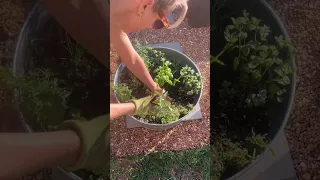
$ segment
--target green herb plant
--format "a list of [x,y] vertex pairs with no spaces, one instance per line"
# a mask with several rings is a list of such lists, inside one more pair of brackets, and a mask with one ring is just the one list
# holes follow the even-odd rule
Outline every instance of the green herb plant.
[[26,106],[29,111],[36,116],[37,121],[41,125],[43,129],[49,129],[54,127],[63,121],[65,111],[67,107],[67,100],[70,94],[68,90],[60,87],[58,79],[54,77],[54,75],[45,70],[39,70],[26,74],[26,76],[14,76],[12,72],[9,69],[1,67],[0,70],[0,82],[6,86],[10,90],[14,90],[19,93],[19,105]]
[[128,102],[132,99],[134,99],[134,97],[132,95],[132,90],[124,83],[121,84],[117,86],[114,86],[112,83],[110,86],[115,92],[117,96],[118,97],[120,102]]
[[292,72],[291,63],[280,56],[289,51],[291,55],[295,55],[296,51],[293,47],[290,42],[286,41],[283,36],[275,37],[277,45],[268,45],[267,38],[271,31],[268,26],[260,24],[260,20],[254,17],[250,17],[248,13],[244,10],[243,17],[232,18],[232,25],[227,26],[224,33],[227,43],[220,53],[216,56],[211,56],[211,62],[216,62],[225,65],[220,59],[225,53],[232,50],[237,51],[237,55],[234,57],[232,65],[234,70],[240,73],[239,74],[241,83],[255,88],[246,89],[249,93],[246,101],[249,106],[257,106],[264,105],[267,97],[275,97],[280,103],[282,100],[282,96],[286,91],[284,86],[289,85],[291,82],[289,76]]
[[199,73],[195,73],[195,71],[190,67],[186,66],[182,68],[180,72],[180,76],[179,78],[174,80],[175,84],[176,82],[180,82],[180,80],[181,78],[184,85],[184,89],[186,89],[188,95],[194,95],[199,94],[199,93],[201,89],[201,77]]
[[211,177],[212,180],[218,180],[230,178],[230,174],[234,174],[238,172],[244,168],[248,165],[254,160],[258,157],[258,155],[264,151],[264,149],[268,147],[268,142],[265,136],[259,135],[253,135],[245,139],[244,142],[233,142],[229,139],[224,137],[216,138],[215,139],[211,147],[212,159],[212,165],[213,169]]
[[165,87],[163,86],[167,83],[172,86],[173,85],[174,85],[172,81],[173,77],[172,71],[171,70],[169,66],[173,63],[171,63],[164,58],[161,58],[162,65],[158,67],[153,72],[157,74],[154,80],[160,87]]

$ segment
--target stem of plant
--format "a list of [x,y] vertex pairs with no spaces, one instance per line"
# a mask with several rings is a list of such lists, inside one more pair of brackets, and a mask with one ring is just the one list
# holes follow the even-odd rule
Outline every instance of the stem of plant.
[[255,41],[257,40],[257,36],[256,38],[257,34],[257,30],[255,30]]
[[228,43],[223,49],[223,50],[215,57],[218,58],[221,56],[235,44],[238,40],[231,43]]
[[[258,82],[262,79],[269,68],[265,68],[265,69],[263,73],[260,77],[255,83],[255,84],[260,83]],[[267,83],[268,83],[268,82],[267,81]]]

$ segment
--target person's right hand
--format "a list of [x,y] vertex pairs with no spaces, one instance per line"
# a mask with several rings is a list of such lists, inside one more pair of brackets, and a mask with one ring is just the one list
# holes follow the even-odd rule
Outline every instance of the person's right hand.
[[135,109],[134,115],[148,115],[146,114],[150,115],[152,114],[153,106],[155,106],[156,105],[152,103],[155,99],[157,95],[151,95],[140,99],[134,100],[131,101],[135,104],[136,108]]
[[71,130],[75,132],[79,137],[81,141],[81,147],[78,158],[74,165],[65,167],[64,168],[69,171],[74,171],[82,169],[91,169],[93,168],[105,171],[104,172],[104,175],[108,175],[109,173],[107,169],[105,169],[109,167],[110,156],[109,158],[110,148],[110,135],[109,131],[110,123],[110,115],[106,114],[92,119],[93,120],[88,120],[84,118],[80,118],[66,121],[61,124],[60,127],[63,130]]

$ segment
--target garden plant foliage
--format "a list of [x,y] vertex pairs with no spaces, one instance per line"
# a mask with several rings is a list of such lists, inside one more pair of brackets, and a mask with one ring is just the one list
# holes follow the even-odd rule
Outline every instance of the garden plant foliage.
[[224,36],[226,43],[220,52],[216,56],[211,56],[210,60],[213,66],[219,66],[232,74],[232,78],[227,78],[221,82],[218,92],[219,96],[219,100],[215,108],[214,118],[218,126],[214,129],[212,154],[213,158],[214,179],[225,179],[241,170],[250,163],[261,153],[268,147],[268,140],[267,135],[270,124],[270,119],[267,113],[267,108],[268,104],[277,103],[281,103],[286,92],[287,86],[291,84],[290,76],[293,72],[290,59],[295,56],[297,52],[290,42],[286,41],[282,35],[274,37],[275,44],[270,44],[270,39],[271,29],[265,25],[258,19],[248,15],[250,14],[243,10],[243,16],[231,19],[232,24],[225,27]]

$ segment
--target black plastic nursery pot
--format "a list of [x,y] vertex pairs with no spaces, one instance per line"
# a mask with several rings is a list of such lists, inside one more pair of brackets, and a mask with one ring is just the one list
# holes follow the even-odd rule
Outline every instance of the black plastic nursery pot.
[[[177,61],[181,66],[185,66],[186,65],[192,68],[195,72],[195,73],[199,73],[201,78],[201,74],[199,69],[193,61],[188,57],[182,53],[170,48],[162,47],[153,47],[153,49],[162,53],[164,53],[165,58],[170,61],[170,59],[173,59]],[[141,127],[148,128],[146,129],[154,130],[158,131],[167,130],[174,127],[186,119],[187,116],[195,110],[191,110],[188,114],[175,121],[169,123],[163,124],[157,124],[145,122],[139,120],[133,116],[129,116],[131,120],[132,120],[141,125]],[[121,63],[118,67],[118,68],[115,75],[114,83],[115,87],[121,83],[120,76],[123,72],[128,71],[124,64]],[[200,99],[202,94],[202,90],[203,86],[201,85],[200,93],[194,96],[192,104],[195,106],[196,105],[200,102]],[[120,102],[118,98],[116,93],[115,91],[116,98],[118,102],[119,104]]]
[[[13,67],[13,73],[17,76],[23,76],[31,69],[36,68],[36,61],[32,49],[34,41],[40,41],[48,44],[46,40],[41,39],[39,32],[44,36],[53,37],[52,34],[58,34],[57,29],[64,34],[66,34],[63,28],[53,18],[43,6],[42,1],[41,1],[36,4],[25,23],[20,33],[15,52]],[[79,105],[78,109],[88,109],[88,112],[84,112],[87,119],[90,119],[108,113],[108,102],[104,101],[108,96],[106,92],[109,87],[104,83],[108,81],[106,68],[90,55],[93,64],[101,69],[98,74],[88,79],[89,85],[85,90],[78,89],[80,90],[72,96],[70,96],[71,101],[77,100],[81,99],[82,94],[86,91],[90,94],[91,98],[87,98],[89,101],[84,100],[83,103],[74,103]],[[21,122],[24,125],[27,132],[41,131],[38,125],[35,125],[35,116],[25,105],[20,103],[20,94],[17,90],[15,93],[15,100],[20,110]],[[78,180],[87,179],[96,177],[92,172],[84,171],[74,172],[68,172],[58,166],[58,168],[66,176],[60,178],[69,178]],[[45,49],[49,56],[59,54],[62,59],[64,57],[63,53],[61,54],[63,46],[59,44],[62,39],[54,39],[52,44],[57,44],[51,47],[47,45],[45,45],[39,49]],[[56,119],[58,124],[62,123],[65,119],[68,110],[59,108],[51,108],[57,111],[59,113],[51,113],[54,119]],[[45,57],[37,59],[48,68],[57,67],[54,63],[56,58]],[[43,29],[52,28],[54,33],[50,34],[49,31]],[[55,68],[59,74],[61,68]],[[63,77],[65,73],[60,73],[59,77]],[[88,104],[93,107],[84,107]],[[103,89],[100,93],[97,89]],[[101,82],[101,77],[105,77],[103,80]],[[89,111],[93,112],[90,116]],[[90,86],[94,88],[91,90]]]
[[[261,23],[270,27],[271,33],[268,39],[268,43],[275,44],[274,36],[283,35],[285,40],[290,40],[288,35],[284,27],[279,18],[272,8],[268,4],[265,0],[244,0],[240,1],[234,0],[220,0],[220,2],[226,2],[220,7],[219,11],[214,18],[212,12],[211,17],[211,46],[210,48],[212,56],[216,56],[223,48],[226,43],[224,32],[226,26],[232,24],[231,17],[237,18],[238,17],[243,16],[243,10],[249,13],[250,16],[261,20]],[[279,131],[282,131],[287,123],[293,105],[296,83],[296,69],[294,57],[290,56],[290,61],[293,71],[290,77],[291,84],[287,86],[285,94],[281,103],[275,103],[269,104],[267,112],[269,115],[271,123],[268,133],[268,137],[272,142],[277,135]],[[217,102],[219,98],[219,94],[218,91],[221,83],[224,79],[233,78],[234,74],[230,71],[226,71],[221,68],[221,65],[213,63],[211,66],[211,71],[213,74],[211,81],[211,94],[212,102]],[[252,163],[240,171],[223,179],[240,179],[245,174],[250,172],[251,168],[255,166],[263,156],[269,149],[265,149]],[[214,118],[211,118],[211,130],[219,127]],[[234,59],[227,52],[224,59]],[[211,138],[212,142],[216,140]],[[213,24],[213,22],[217,23],[219,24]]]

